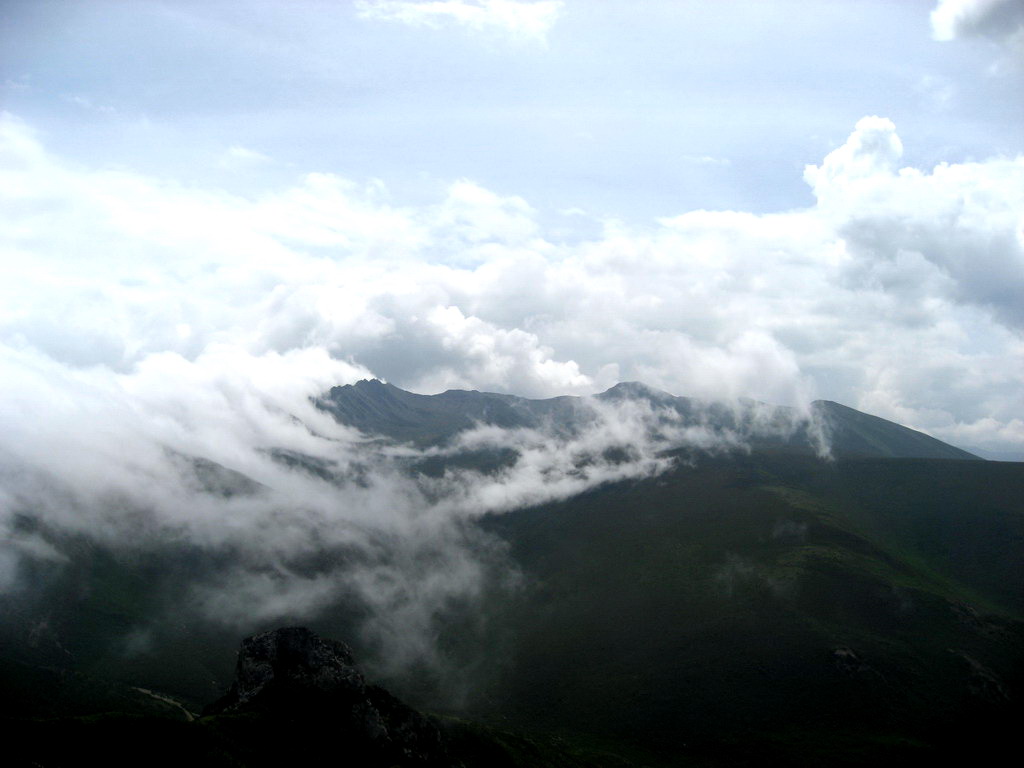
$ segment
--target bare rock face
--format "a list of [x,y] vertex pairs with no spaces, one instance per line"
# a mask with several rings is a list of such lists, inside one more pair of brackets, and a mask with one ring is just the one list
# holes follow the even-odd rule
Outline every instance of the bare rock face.
[[449,758],[440,731],[434,723],[381,688],[367,684],[362,674],[354,667],[350,649],[344,643],[322,638],[303,627],[290,627],[259,634],[243,640],[236,667],[236,679],[228,693],[205,710],[204,715],[253,713],[266,719],[269,728],[282,726],[295,733],[312,753],[322,752],[334,745],[343,744],[349,758],[358,755],[362,765],[456,766]]
[[224,711],[275,708],[286,698],[299,697],[320,703],[323,698],[344,698],[365,696],[366,682],[354,666],[350,649],[344,643],[322,638],[302,626],[278,629],[243,639],[236,667],[236,678],[231,690],[222,702]]

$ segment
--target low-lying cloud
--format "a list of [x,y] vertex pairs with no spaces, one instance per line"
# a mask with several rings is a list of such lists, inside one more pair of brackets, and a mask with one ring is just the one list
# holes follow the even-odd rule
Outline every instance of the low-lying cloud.
[[[435,203],[413,206],[395,200],[379,181],[360,184],[325,173],[307,174],[291,187],[246,197],[117,169],[85,168],[64,162],[23,121],[6,114],[0,124],[0,423],[0,579],[6,590],[20,589],[19,564],[27,559],[60,565],[59,535],[83,536],[115,546],[174,541],[209,552],[230,551],[237,565],[194,587],[193,602],[223,621],[314,611],[344,593],[364,602],[379,620],[370,625],[380,644],[411,643],[395,659],[427,653],[434,608],[475,594],[501,555],[465,523],[479,515],[565,497],[605,481],[662,472],[666,448],[737,449],[765,422],[732,434],[678,423],[640,407],[595,406],[590,426],[573,434],[480,427],[446,450],[511,449],[517,459],[489,474],[455,469],[440,479],[411,476],[402,469],[430,451],[382,445],[338,424],[313,401],[331,387],[376,375],[415,392],[476,388],[535,397],[596,393],[623,379],[636,379],[675,393],[715,399],[745,397],[805,408],[814,397],[834,399],[958,443],[1008,450],[1024,447],[1021,388],[1024,276],[1024,158],[1001,158],[922,169],[902,167],[904,148],[892,122],[880,117],[863,118],[846,141],[804,173],[817,201],[807,209],[768,214],[694,210],[636,229],[613,220],[585,222],[602,235],[562,239],[547,232],[530,202],[459,179]],[[230,470],[213,485],[194,458]],[[41,529],[24,525],[26,514],[43,522]],[[285,453],[313,463],[281,461]]]
[[[470,523],[483,516],[566,498],[604,483],[659,474],[676,462],[666,451],[718,452],[744,449],[749,438],[781,428],[778,423],[760,422],[755,409],[732,428],[721,428],[644,400],[578,400],[573,419],[521,430],[479,425],[438,446],[419,448],[360,433],[337,422],[313,403],[328,384],[357,378],[364,372],[315,350],[258,356],[211,351],[190,362],[166,353],[149,356],[126,375],[98,367],[67,368],[34,351],[8,352],[3,397],[12,407],[3,418],[0,595],[32,591],[24,564],[64,567],[69,542],[84,540],[116,552],[187,551],[194,571],[177,584],[176,615],[243,630],[283,620],[305,620],[341,603],[363,613],[362,633],[390,673],[418,664],[441,665],[434,642],[439,618],[450,605],[476,600],[484,589],[512,589],[517,578],[498,541]],[[418,461],[471,457],[488,451],[505,457],[498,468],[477,468],[454,461],[441,475],[415,472]],[[802,421],[797,415],[780,429],[795,429]]]

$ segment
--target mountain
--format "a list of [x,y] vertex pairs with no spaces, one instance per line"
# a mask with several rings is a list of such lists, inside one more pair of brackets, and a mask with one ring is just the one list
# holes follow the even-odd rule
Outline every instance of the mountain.
[[[321,637],[304,627],[285,627],[244,638],[235,663],[235,678],[227,693],[204,709],[201,718],[162,693],[122,686],[134,696],[110,699],[101,714],[41,718],[1,717],[5,764],[16,766],[55,766],[97,763],[113,766],[145,765],[174,767],[186,764],[221,767],[337,764],[373,768],[590,768],[628,764],[613,756],[611,763],[600,753],[568,749],[556,739],[529,737],[455,719],[428,716],[412,708],[380,686],[370,684],[353,662],[351,650],[342,642]],[[110,684],[95,679],[79,679],[76,692],[109,696]],[[51,683],[45,693],[68,694]]]
[[[831,402],[814,403],[807,415],[750,401],[715,403],[678,397],[631,382],[592,397],[536,400],[472,391],[419,396],[373,380],[325,393],[319,406],[379,441],[458,446],[458,435],[479,424],[534,430],[536,440],[572,440],[641,412],[643,429],[663,430],[657,473],[607,474],[575,494],[551,494],[500,514],[472,513],[425,531],[439,547],[456,538],[465,548],[417,550],[399,537],[375,539],[373,552],[312,544],[298,559],[280,562],[229,547],[209,548],[178,537],[129,545],[45,527],[26,507],[17,522],[55,553],[29,571],[31,589],[0,594],[0,726],[26,746],[68,744],[80,754],[97,754],[117,744],[121,763],[245,765],[288,762],[277,751],[324,743],[333,751],[342,710],[389,725],[387,711],[416,726],[463,764],[512,768],[921,765],[952,760],[989,762],[1014,740],[1024,700],[1024,464],[982,461],[918,432]],[[382,611],[343,586],[351,579],[369,579],[393,597],[384,564],[394,547],[396,558],[421,558],[426,578],[442,578],[452,562],[470,562],[471,596],[433,606],[433,614],[387,625],[429,644],[431,654],[417,666],[392,665],[366,627]],[[257,591],[274,587],[282,575],[316,582],[326,574],[340,587],[280,618],[347,641],[376,677],[353,670],[348,649],[304,634],[267,641]],[[223,623],[195,610],[193,588],[240,572],[254,574],[252,596]],[[221,466],[175,456],[232,511],[259,502],[264,488]],[[309,487],[328,495],[342,481],[335,466],[296,452],[267,448],[267,456],[315,479]],[[703,451],[670,442],[677,425],[693,425],[695,434],[740,435],[743,448]],[[451,465],[480,468],[454,450],[392,453],[431,457],[433,475],[412,480],[436,492]],[[298,662],[295,684],[262,686],[283,656]],[[458,483],[503,483],[508,477],[454,472]],[[383,746],[379,759],[404,764],[397,742]],[[835,461],[819,456],[821,435],[827,436]],[[261,638],[236,655],[238,636]],[[575,452],[558,470],[571,476],[577,461]],[[282,687],[286,706],[263,692]],[[312,669],[310,659],[326,660],[327,675]],[[232,683],[234,691],[200,716]]]
[[[474,523],[516,578],[510,590],[482,591],[479,599],[448,609],[436,626],[437,667],[382,682],[417,710],[444,714],[434,721],[467,766],[786,766],[935,765],[951,759],[988,762],[1013,741],[1024,705],[1024,466],[1009,463],[926,459],[851,458],[829,463],[809,454],[779,448],[696,458],[680,452],[675,467],[656,476],[606,483],[571,498],[486,517]],[[38,763],[40,754],[105,754],[106,764],[127,764],[146,754],[148,764],[262,765],[292,748],[321,755],[337,747],[338,703],[349,694],[305,690],[307,681],[355,680],[353,691],[371,688],[351,667],[348,649],[315,642],[249,643],[238,657],[235,632],[196,625],[181,585],[208,565],[197,553],[165,548],[137,560],[95,545],[87,549],[62,546],[68,569],[63,580],[39,589],[30,605],[5,604],[0,670],[0,727]],[[361,657],[374,651],[359,636],[359,607],[342,596],[306,618],[317,633],[350,639]],[[260,702],[268,668],[281,656],[298,660],[297,686],[283,684],[284,695]],[[138,625],[149,627],[147,647],[126,654],[125,634]],[[235,671],[233,691],[193,723],[187,720],[227,688]],[[329,675],[305,671],[307,658],[326,658]],[[465,689],[454,699],[444,692],[452,674]],[[294,722],[273,712],[313,709]],[[391,698],[367,698],[379,714]]]
[[839,456],[851,456],[897,458],[923,458],[979,460],[978,456],[919,432],[831,401],[814,401],[812,407],[826,427],[835,454]]
[[352,426],[369,435],[381,436],[400,441],[408,441],[422,446],[439,444],[478,424],[492,425],[504,428],[535,428],[547,422],[574,424],[580,417],[581,399],[567,396],[543,400],[534,400],[508,395],[460,390],[451,390],[431,396],[412,393],[375,379],[333,388],[317,404],[344,424]]
[[422,446],[445,444],[461,433],[479,425],[513,428],[550,429],[560,433],[572,433],[595,421],[595,407],[604,404],[643,403],[682,425],[709,427],[712,431],[740,433],[752,447],[786,447],[819,452],[825,443],[834,457],[931,458],[977,460],[976,456],[917,431],[830,401],[815,401],[806,415],[789,408],[768,405],[751,400],[720,402],[674,396],[638,382],[623,382],[591,398],[566,396],[536,400],[509,395],[452,389],[436,395],[419,395],[376,380],[364,380],[352,385],[332,388],[317,404],[340,422],[370,435]]

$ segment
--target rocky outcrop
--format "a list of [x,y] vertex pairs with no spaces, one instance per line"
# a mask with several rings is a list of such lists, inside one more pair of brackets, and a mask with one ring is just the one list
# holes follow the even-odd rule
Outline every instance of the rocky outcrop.
[[227,694],[204,711],[204,715],[250,714],[264,719],[271,728],[284,727],[295,734],[304,751],[322,754],[335,751],[343,763],[390,766],[454,766],[440,731],[432,721],[381,688],[368,684],[353,663],[351,651],[344,643],[322,638],[304,627],[290,627],[259,634],[243,640],[236,667],[236,678]]

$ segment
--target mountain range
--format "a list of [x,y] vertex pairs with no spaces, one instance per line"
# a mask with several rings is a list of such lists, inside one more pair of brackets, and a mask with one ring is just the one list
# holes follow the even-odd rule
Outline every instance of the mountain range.
[[571,431],[588,423],[594,417],[591,403],[604,404],[627,401],[644,403],[685,424],[707,426],[716,431],[741,431],[756,448],[786,446],[810,450],[825,449],[838,457],[858,457],[976,459],[980,457],[916,431],[828,400],[813,401],[807,413],[746,399],[728,403],[675,396],[638,382],[623,382],[591,398],[564,396],[547,399],[529,399],[511,395],[452,389],[436,395],[415,394],[375,379],[333,388],[317,404],[343,423],[370,434],[424,446],[440,444],[480,424],[512,429],[552,427],[557,431]]

